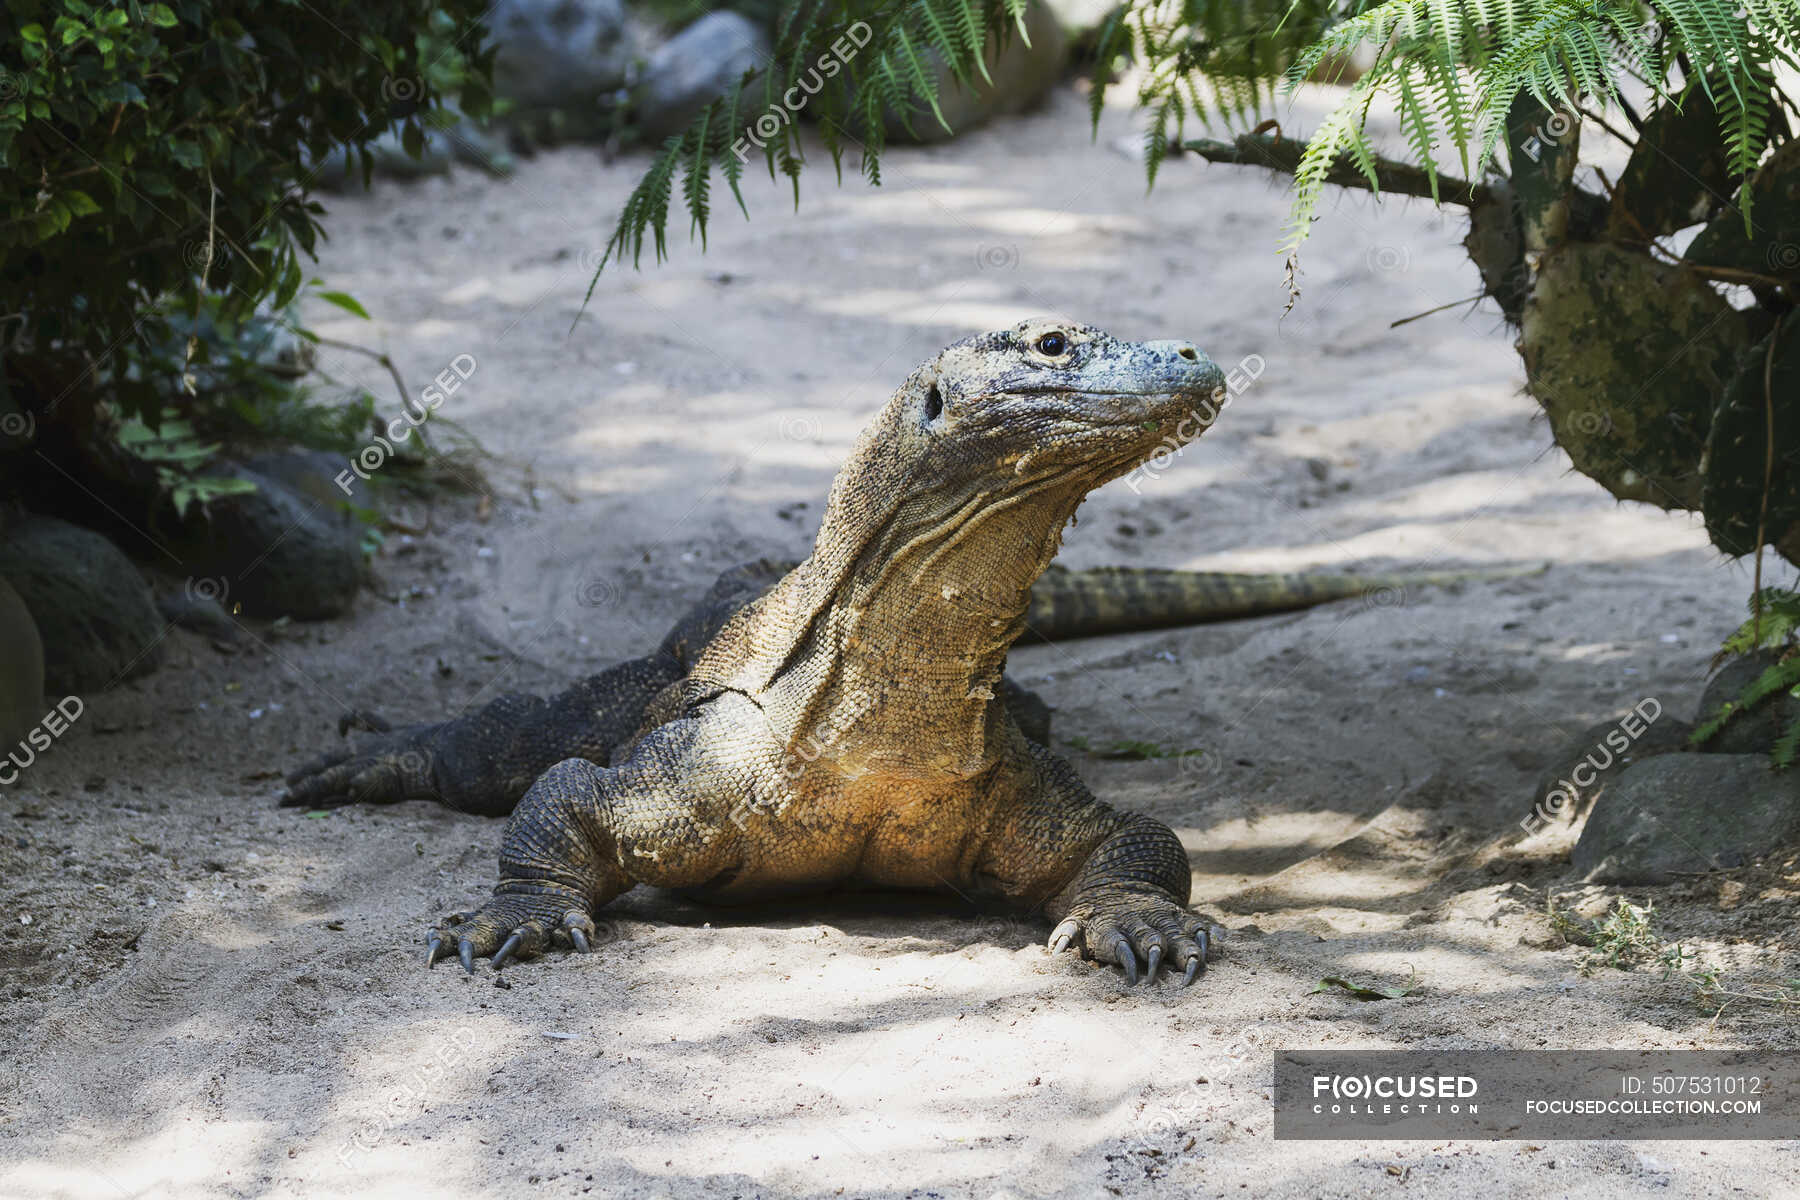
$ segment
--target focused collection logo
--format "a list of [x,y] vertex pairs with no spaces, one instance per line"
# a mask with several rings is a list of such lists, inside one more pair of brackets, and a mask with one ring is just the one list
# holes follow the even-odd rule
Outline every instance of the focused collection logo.
[[1350,1115],[1373,1115],[1474,1114],[1480,1110],[1474,1101],[1479,1091],[1479,1081],[1467,1075],[1374,1075],[1314,1074],[1311,1079],[1312,1111],[1317,1114]]

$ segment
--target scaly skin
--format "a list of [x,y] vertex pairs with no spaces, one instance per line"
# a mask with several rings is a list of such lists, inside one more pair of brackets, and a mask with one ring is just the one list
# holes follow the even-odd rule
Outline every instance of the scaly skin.
[[[753,600],[755,573],[721,587],[651,658],[624,665],[547,703],[565,725],[586,722],[581,747],[532,782],[505,829],[496,892],[475,914],[454,914],[428,934],[428,959],[493,957],[494,965],[562,943],[587,950],[598,908],[640,882],[722,903],[844,885],[953,890],[1055,921],[1051,944],[1120,965],[1131,982],[1168,960],[1189,984],[1206,965],[1210,926],[1189,910],[1188,856],[1167,826],[1099,803],[1063,761],[1026,737],[1003,697],[1006,651],[1025,628],[1031,592],[1086,493],[1140,463],[1173,438],[1200,433],[1224,396],[1222,372],[1188,342],[1126,343],[1084,326],[1036,321],[953,345],[913,374],[867,430],[834,484],[813,555]],[[345,790],[372,798],[458,789],[472,806],[498,795],[550,748],[539,732],[558,723],[502,711],[488,720],[506,745],[426,730],[392,735],[399,750],[301,774],[295,792]],[[644,728],[627,739],[616,728],[641,696]]]

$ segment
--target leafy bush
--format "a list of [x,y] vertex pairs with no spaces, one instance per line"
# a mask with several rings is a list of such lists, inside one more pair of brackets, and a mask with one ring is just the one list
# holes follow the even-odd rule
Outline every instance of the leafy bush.
[[483,0],[181,0],[114,7],[77,0],[5,0],[0,17],[0,372],[14,409],[48,420],[66,396],[80,406],[109,398],[127,415],[157,421],[170,403],[165,350],[182,314],[234,323],[251,320],[260,304],[283,308],[305,281],[301,258],[317,245],[321,207],[306,198],[309,165],[337,146],[349,146],[369,170],[368,142],[398,121],[412,147],[452,93],[465,113],[486,113],[492,51],[482,49]]

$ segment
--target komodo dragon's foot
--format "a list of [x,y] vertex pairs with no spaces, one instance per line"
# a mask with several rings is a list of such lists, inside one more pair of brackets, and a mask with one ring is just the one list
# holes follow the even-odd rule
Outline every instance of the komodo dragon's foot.
[[1057,955],[1075,945],[1097,961],[1115,963],[1123,968],[1129,985],[1138,983],[1141,958],[1146,983],[1153,979],[1164,960],[1183,970],[1182,986],[1190,986],[1204,969],[1221,929],[1159,890],[1145,891],[1118,885],[1089,889],[1080,896],[1050,935],[1047,948]]
[[589,953],[597,932],[586,903],[577,896],[553,892],[495,894],[475,913],[459,912],[448,915],[426,936],[428,967],[455,952],[467,972],[474,973],[474,959],[491,956],[496,971],[514,956],[532,956],[553,945],[572,948],[578,952]]

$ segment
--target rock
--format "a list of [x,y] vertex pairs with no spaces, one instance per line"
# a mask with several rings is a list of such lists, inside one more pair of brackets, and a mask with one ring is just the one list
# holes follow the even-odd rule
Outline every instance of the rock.
[[241,629],[220,606],[218,599],[198,588],[159,593],[155,598],[158,610],[167,621],[187,630],[229,643],[238,641]]
[[[1718,733],[1697,749],[1710,754],[1768,754],[1780,733],[1800,716],[1800,702],[1783,689],[1748,710],[1735,713]],[[1765,651],[1732,660],[1711,679],[1702,695],[1695,717],[1696,724],[1711,718],[1725,702],[1734,700],[1743,689],[1778,658],[1775,651]]]
[[156,610],[150,589],[134,564],[107,539],[91,531],[53,518],[31,514],[0,534],[0,580],[10,584],[30,615],[42,642],[44,687],[57,696],[98,691],[152,670],[159,662],[166,625]]
[[887,123],[889,138],[895,141],[938,142],[974,129],[994,117],[1025,111],[1037,105],[1061,76],[1069,44],[1055,14],[1043,0],[1031,0],[1024,16],[1029,45],[1015,27],[998,53],[990,44],[987,59],[989,83],[976,76],[973,89],[961,86],[934,50],[926,55],[927,67],[938,89],[938,104],[950,128],[947,132],[927,105],[911,113],[910,132],[896,114],[890,113]]
[[711,101],[725,94],[746,72],[765,66],[772,52],[769,40],[761,28],[737,12],[718,10],[699,18],[651,54],[637,92],[637,121],[647,136],[658,140],[682,129]]
[[1566,822],[1589,810],[1617,776],[1632,764],[1652,756],[1683,751],[1693,725],[1667,714],[1659,701],[1648,698],[1618,718],[1592,725],[1551,758],[1550,767],[1540,778],[1533,801],[1534,831],[1541,823]]
[[1735,867],[1800,839],[1800,771],[1774,772],[1764,755],[1666,754],[1643,759],[1619,772],[1595,806],[1573,852],[1572,864],[1587,882],[1626,885],[1670,883],[1677,874]]
[[609,135],[616,126],[615,114],[633,62],[641,50],[621,0],[501,0],[488,20],[495,48],[494,79],[496,97],[512,103],[507,120],[550,140],[595,140]]
[[0,579],[0,760],[45,716],[43,648],[36,625],[22,599],[4,579]]
[[331,480],[345,467],[341,457],[318,451],[295,451],[259,457],[244,465],[221,464],[219,468],[256,484],[256,492],[214,499],[203,514],[196,508],[171,537],[173,547],[192,571],[186,589],[215,599],[228,610],[259,617],[332,618],[349,610],[360,587],[363,570],[361,527]]
[[[517,161],[503,143],[466,119],[447,129],[426,129],[421,157],[415,159],[406,153],[399,129],[389,129],[369,144],[374,163],[372,178],[410,180],[451,174],[453,163],[467,164],[499,178],[512,174]],[[316,166],[312,185],[326,191],[360,190],[362,185],[360,158],[338,147]]]

